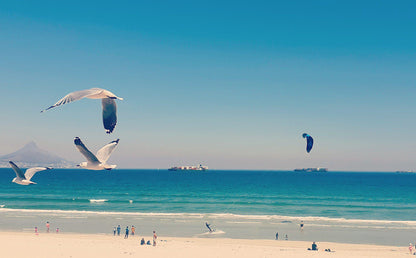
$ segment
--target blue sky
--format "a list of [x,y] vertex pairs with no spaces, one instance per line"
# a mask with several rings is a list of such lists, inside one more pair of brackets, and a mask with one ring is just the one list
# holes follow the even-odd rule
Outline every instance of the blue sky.
[[[416,84],[416,41],[414,12],[416,5],[413,1],[388,2],[384,1],[296,1],[291,3],[258,1],[211,1],[207,2],[187,1],[99,1],[59,3],[55,1],[0,1],[0,88],[3,97],[1,103],[2,139],[0,155],[12,152],[32,139],[42,148],[74,161],[84,161],[73,145],[73,137],[78,136],[94,151],[115,138],[120,138],[120,144],[110,160],[123,168],[164,168],[175,165],[205,164],[216,169],[286,169],[321,166],[334,170],[390,171],[416,169],[415,112]],[[69,92],[93,87],[105,88],[124,98],[118,105],[119,122],[113,134],[108,137],[102,127],[100,101],[84,100],[43,113],[38,113]],[[316,144],[310,155],[305,153],[305,141],[300,135],[305,132],[313,136]]]

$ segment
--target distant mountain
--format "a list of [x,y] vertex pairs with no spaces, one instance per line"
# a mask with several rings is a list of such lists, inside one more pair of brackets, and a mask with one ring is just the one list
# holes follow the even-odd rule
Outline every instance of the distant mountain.
[[6,155],[0,156],[0,167],[9,167],[8,161],[12,161],[18,164],[18,166],[24,167],[41,166],[46,166],[56,168],[67,168],[74,167],[75,163],[64,159],[58,156],[41,149],[36,145],[34,141],[28,143],[22,148],[12,153]]

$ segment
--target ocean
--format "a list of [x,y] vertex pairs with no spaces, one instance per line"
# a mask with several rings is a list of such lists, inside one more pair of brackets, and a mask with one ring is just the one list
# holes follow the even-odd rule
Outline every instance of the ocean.
[[[11,168],[2,168],[0,172],[0,230],[17,230],[30,231],[35,226],[42,228],[46,220],[64,232],[97,233],[104,234],[111,233],[114,225],[134,225],[143,233],[157,229],[159,233],[169,236],[185,236],[271,239],[277,231],[281,237],[288,235],[289,240],[328,241],[404,245],[416,241],[416,174],[369,172],[334,172],[320,173],[281,171],[222,171],[218,170],[200,171],[136,170],[91,171],[79,169],[55,169],[38,173],[32,179],[37,185],[23,186],[10,182],[16,176]],[[207,221],[217,229],[216,234],[207,234],[203,224]],[[301,220],[306,226],[300,231]]]

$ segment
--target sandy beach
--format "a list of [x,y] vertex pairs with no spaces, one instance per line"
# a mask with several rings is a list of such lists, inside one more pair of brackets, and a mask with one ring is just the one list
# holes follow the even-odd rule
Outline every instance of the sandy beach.
[[[176,238],[159,236],[156,247],[150,246],[139,246],[140,236],[136,236],[125,239],[120,236],[87,234],[53,233],[38,233],[40,234],[21,232],[0,232],[1,257],[21,257],[44,258],[70,257],[74,258],[81,257],[175,257],[297,257],[384,257],[409,257],[409,252],[407,247],[350,244],[323,242],[318,242],[319,251],[308,251],[307,248],[311,246],[310,242],[303,241],[227,239],[185,238]],[[327,247],[336,252],[324,252]],[[151,235],[144,237],[146,241],[151,239]]]

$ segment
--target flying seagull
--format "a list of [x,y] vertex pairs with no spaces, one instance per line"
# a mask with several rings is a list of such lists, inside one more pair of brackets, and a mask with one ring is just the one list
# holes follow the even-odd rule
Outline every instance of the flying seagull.
[[115,101],[115,99],[123,100],[123,98],[117,96],[111,92],[107,90],[99,88],[93,88],[91,89],[83,90],[70,93],[61,99],[53,105],[46,109],[40,112],[43,112],[58,106],[75,101],[85,98],[96,99],[102,99],[103,120],[103,124],[106,131],[109,135],[113,131],[116,125],[117,121],[117,114],[116,116],[117,107]]
[[119,139],[116,140],[109,143],[100,149],[97,153],[97,155],[95,155],[88,150],[79,137],[74,138],[74,142],[77,148],[81,153],[87,160],[87,162],[83,162],[78,165],[80,167],[91,170],[110,170],[116,167],[116,165],[110,165],[106,164],[106,163],[114,149],[118,145]]
[[16,177],[11,181],[17,184],[24,185],[37,184],[34,182],[30,181],[34,174],[40,171],[53,169],[52,168],[46,167],[36,167],[27,169],[25,173],[23,173],[21,169],[14,163],[11,161],[9,161],[9,163],[12,168],[15,172],[17,177]]

